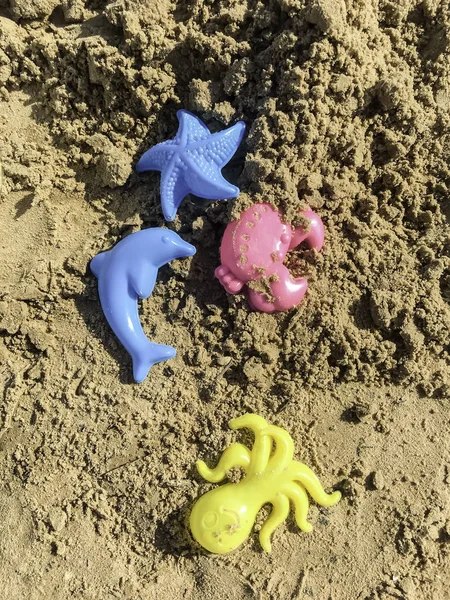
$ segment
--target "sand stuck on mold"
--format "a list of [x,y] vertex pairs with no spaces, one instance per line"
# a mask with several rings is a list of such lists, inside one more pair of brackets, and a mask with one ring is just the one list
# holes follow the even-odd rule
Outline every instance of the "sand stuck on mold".
[[[204,1],[0,0],[0,216],[3,227],[0,255],[0,587],[3,599],[194,599],[443,600],[449,596],[450,535],[450,7],[440,0],[244,0]],[[197,255],[161,268],[154,294],[140,306],[142,323],[151,340],[176,346],[177,358],[155,366],[143,384],[133,385],[129,358],[105,322],[88,262],[95,254],[142,227],[165,226],[159,202],[159,173],[136,175],[134,164],[145,149],[176,134],[178,108],[192,110],[215,132],[242,119],[248,127],[244,143],[224,172],[242,190],[237,200],[209,204],[194,198],[184,200],[172,227],[197,248]],[[312,466],[328,489],[340,488],[344,499],[331,510],[310,506],[313,534],[300,533],[291,517],[275,533],[271,555],[261,553],[255,531],[242,549],[224,557],[209,556],[194,546],[185,525],[191,505],[209,487],[194,471],[197,457],[213,465],[226,445],[240,437],[226,427],[229,419],[252,410],[292,433],[298,459]],[[288,255],[291,272],[308,276],[310,290],[299,308],[274,316],[249,311],[245,294],[229,297],[214,277],[221,237],[228,221],[255,202],[269,202],[284,212],[289,223],[298,224],[298,210],[308,204],[321,215],[327,231],[323,253],[301,249]],[[256,532],[268,514],[259,515]]]

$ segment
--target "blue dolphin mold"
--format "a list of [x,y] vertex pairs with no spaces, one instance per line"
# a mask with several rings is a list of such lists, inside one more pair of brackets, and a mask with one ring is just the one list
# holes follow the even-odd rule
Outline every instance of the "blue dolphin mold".
[[175,138],[158,144],[145,152],[136,165],[136,171],[141,172],[151,170],[161,171],[161,202],[164,218],[168,221],[173,221],[180,203],[187,194],[192,193],[202,198],[216,200],[236,197],[239,193],[239,188],[229,183],[221,174],[221,170],[229,161],[236,151],[242,140],[246,125],[241,121],[231,127],[212,135],[205,124],[196,116],[185,110],[178,110],[177,115],[179,122],[179,128]]
[[176,258],[192,256],[196,253],[195,247],[185,241],[173,231],[162,228],[152,228],[133,233],[118,243],[110,250],[99,254],[93,258],[90,264],[91,270],[98,279],[98,288],[101,304],[104,314],[116,336],[131,356],[133,364],[133,374],[135,381],[139,383],[143,381],[154,364],[172,358],[176,355],[176,350],[170,346],[153,343],[146,337],[141,325],[138,312],[138,298],[148,298],[153,291],[159,267]]

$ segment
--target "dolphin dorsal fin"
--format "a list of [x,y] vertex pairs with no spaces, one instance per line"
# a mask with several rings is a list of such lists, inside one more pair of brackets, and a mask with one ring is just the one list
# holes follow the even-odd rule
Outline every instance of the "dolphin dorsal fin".
[[91,270],[97,278],[99,278],[101,274],[103,267],[104,264],[109,253],[109,251],[105,251],[98,254],[91,260],[90,265]]

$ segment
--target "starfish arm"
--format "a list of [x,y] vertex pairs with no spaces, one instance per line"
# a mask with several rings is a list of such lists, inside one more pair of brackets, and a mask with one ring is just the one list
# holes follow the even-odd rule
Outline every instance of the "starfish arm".
[[282,490],[294,505],[296,522],[299,528],[306,532],[310,532],[314,527],[307,520],[309,504],[307,493],[302,487],[294,482],[290,482]]
[[224,479],[227,471],[234,467],[241,467],[246,471],[250,463],[251,452],[245,445],[238,443],[233,444],[224,451],[220,459],[218,464],[214,469],[210,469],[203,461],[199,460],[197,463],[197,469],[200,475],[206,480],[213,483],[218,483]]
[[288,517],[290,508],[289,501],[285,495],[281,494],[277,494],[270,502],[274,506],[269,517],[263,525],[259,533],[259,537],[262,548],[267,552],[271,552],[271,543],[270,538],[274,530]]
[[334,505],[341,499],[341,494],[338,490],[328,495],[324,490],[318,478],[311,469],[302,463],[294,461],[289,469],[290,478],[300,483],[307,491],[315,501],[318,504],[325,507],[329,507]]
[[179,129],[177,133],[176,140],[182,147],[209,138],[211,135],[206,125],[197,117],[188,111],[184,110],[179,110],[177,113],[177,117],[179,121]]
[[150,170],[154,170],[163,171],[164,167],[171,161],[176,151],[176,147],[173,142],[173,140],[169,140],[156,145],[145,152],[139,160],[136,167],[138,173]]
[[245,124],[241,121],[227,129],[213,134],[212,134],[205,140],[201,140],[189,145],[186,149],[194,153],[200,151],[208,161],[212,162],[220,169],[226,165],[238,149],[243,137],[245,129]]
[[236,197],[239,193],[239,188],[229,183],[222,175],[219,168],[213,161],[209,160],[199,150],[193,151],[187,150],[183,157],[183,162],[186,166],[185,175],[185,179],[192,193],[202,198],[216,200]]
[[183,171],[180,165],[173,164],[164,170],[162,174],[160,188],[161,202],[164,218],[168,221],[173,221],[176,215],[177,210],[183,199],[190,191],[190,189],[185,180]]

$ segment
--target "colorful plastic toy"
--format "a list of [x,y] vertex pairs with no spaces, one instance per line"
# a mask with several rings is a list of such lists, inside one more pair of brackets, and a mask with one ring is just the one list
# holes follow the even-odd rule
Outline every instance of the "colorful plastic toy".
[[202,198],[216,200],[236,197],[239,193],[239,189],[224,179],[220,172],[236,151],[243,138],[245,127],[244,122],[238,122],[233,126],[217,133],[211,134],[205,124],[196,116],[185,110],[178,110],[177,115],[179,122],[179,128],[175,138],[158,144],[145,152],[136,165],[136,171],[161,170],[161,203],[164,216],[167,221],[173,221],[180,203],[187,194],[192,193]]
[[[312,470],[302,463],[293,460],[293,442],[287,431],[275,426],[270,426],[263,417],[253,414],[247,414],[229,422],[232,429],[249,428],[256,434],[252,451],[240,443],[233,444],[224,451],[216,468],[210,470],[203,461],[197,461],[197,467],[201,476],[208,481],[216,483],[224,479],[227,471],[233,467],[241,467],[245,472],[245,476],[237,483],[229,483],[208,492],[199,499],[194,506],[190,518],[190,527],[195,540],[210,552],[222,554],[234,550],[244,542],[250,533],[258,512],[264,504],[269,503],[273,506],[271,514],[260,530],[259,538],[262,547],[267,553],[271,551],[270,535],[288,516],[290,508],[289,500],[294,504],[297,526],[307,532],[312,530],[312,525],[307,521],[308,503],[307,491],[318,504],[329,507],[336,504],[341,497],[340,491],[326,494]],[[277,445],[272,455],[273,442]]]
[[287,252],[295,248],[304,241],[311,247],[319,251],[324,245],[324,228],[320,217],[310,209],[300,213],[311,222],[307,232],[301,227],[292,230],[291,226],[284,223],[279,212],[268,204],[263,203],[254,205],[242,213],[239,219],[228,224],[222,240],[220,255],[222,264],[216,269],[215,274],[228,293],[237,294],[246,283],[265,278],[270,286],[272,299],[266,293],[249,289],[249,302],[253,308],[268,313],[287,310],[299,304],[308,288],[307,280],[303,278],[293,278],[283,262]]
[[103,311],[113,331],[132,358],[134,378],[136,382],[143,382],[153,364],[175,357],[176,351],[173,347],[150,342],[145,335],[140,323],[138,311],[138,298],[148,298],[153,291],[159,267],[173,259],[195,255],[195,247],[181,239],[179,235],[169,229],[153,228],[136,232],[121,240],[113,249],[99,254],[93,258],[90,264],[91,269],[98,279],[98,290]]

